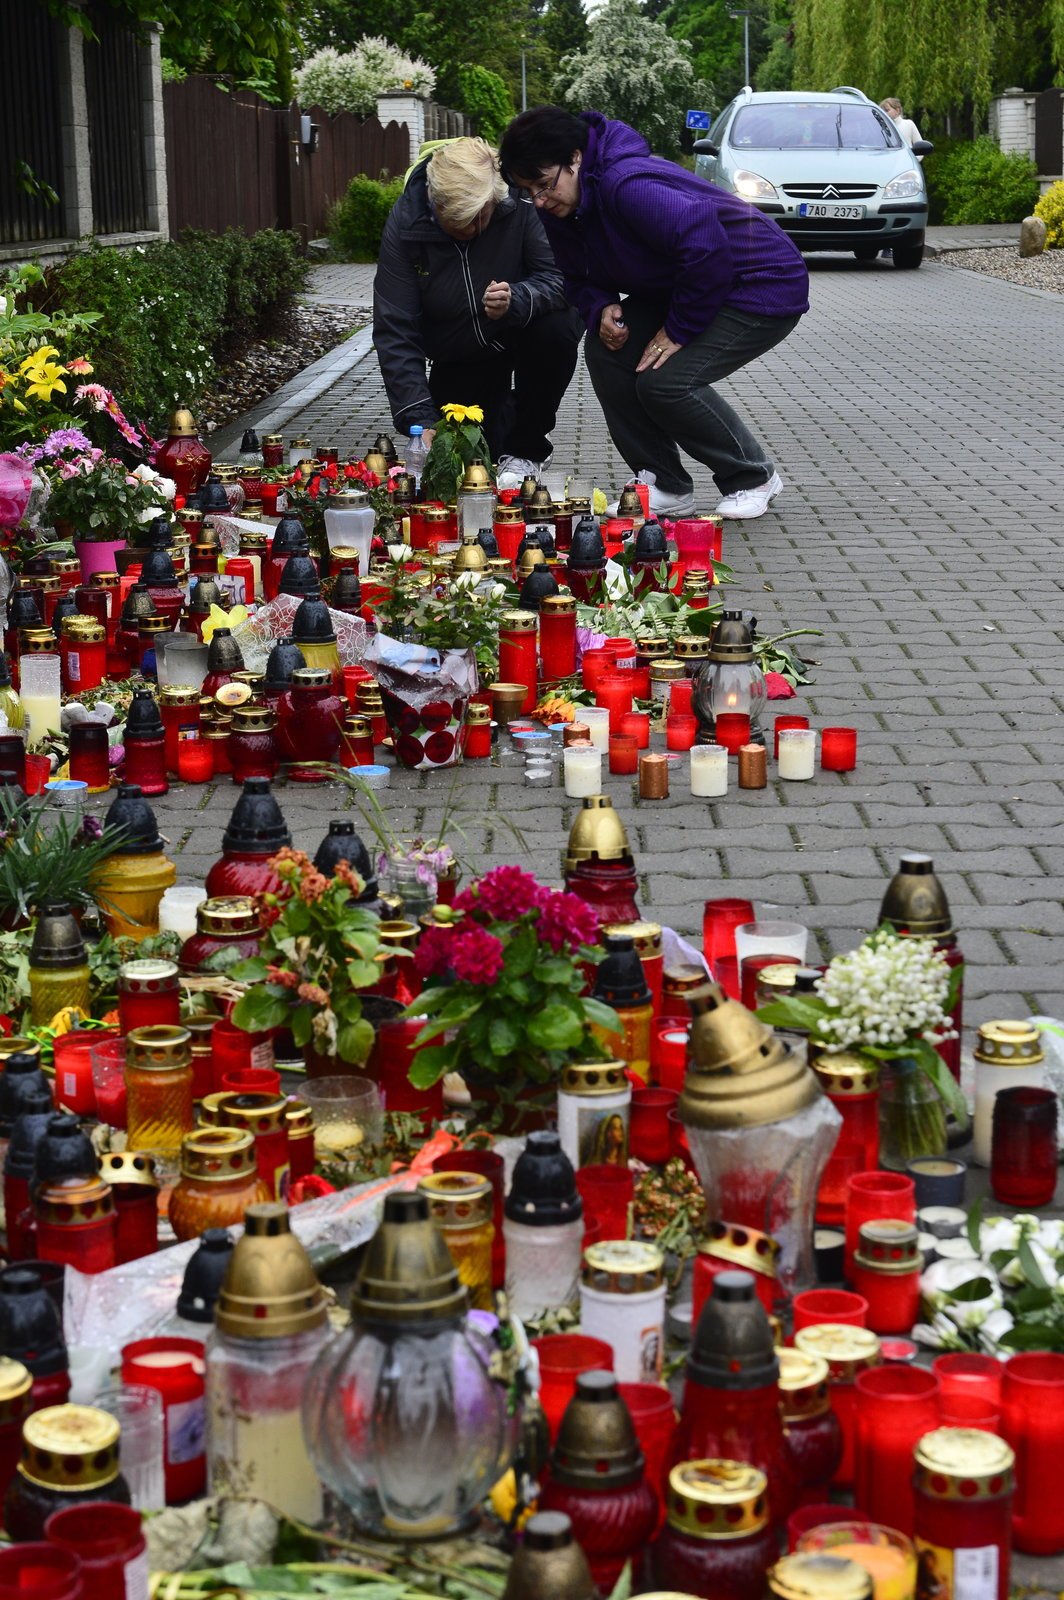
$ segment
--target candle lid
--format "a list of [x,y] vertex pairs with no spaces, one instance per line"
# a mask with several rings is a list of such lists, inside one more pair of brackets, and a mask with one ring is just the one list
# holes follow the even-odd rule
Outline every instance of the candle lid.
[[975,1060],[1001,1067],[1020,1067],[1044,1061],[1040,1030],[1031,1023],[1005,1020],[986,1022],[979,1027],[976,1048],[972,1051]]
[[753,1274],[738,1270],[728,1270],[715,1277],[698,1321],[686,1369],[688,1381],[716,1390],[741,1391],[778,1383],[779,1369],[772,1327],[762,1305],[758,1299]]
[[530,633],[535,631],[537,624],[536,614],[530,611],[520,610],[510,610],[503,613],[500,622],[500,631],[515,633]]
[[[688,634],[681,634],[674,637],[673,648],[678,661],[685,662],[691,659],[708,658],[710,650],[709,640],[699,636]],[[650,671],[654,676],[655,670],[653,666]]]
[[854,1260],[863,1268],[884,1275],[910,1274],[921,1270],[922,1258],[918,1243],[918,1231],[915,1223],[896,1219],[875,1219],[862,1224],[859,1229],[859,1240]]
[[502,1600],[594,1600],[597,1592],[584,1551],[574,1538],[570,1518],[562,1512],[540,1511],[528,1520],[510,1565]]
[[236,1127],[249,1131],[255,1136],[276,1132],[282,1127],[287,1101],[284,1096],[265,1092],[225,1092],[217,1098],[219,1125]]
[[197,932],[218,935],[252,935],[260,932],[259,918],[253,901],[246,897],[214,897],[201,902],[196,908]]
[[420,937],[420,930],[418,925],[405,920],[395,919],[382,919],[377,926],[383,944],[412,952]]
[[[756,992],[759,1002],[766,1003],[792,991],[795,986],[795,975],[798,969],[794,963],[781,962],[763,968],[757,973]],[[702,747],[711,750],[724,748],[715,746]],[[750,747],[743,746],[739,756],[741,761],[743,751]]]
[[81,1491],[106,1485],[119,1475],[119,1421],[108,1413],[90,1406],[67,1404],[49,1407],[31,1414],[23,1424],[23,1451],[18,1470],[28,1480],[44,1488]]
[[29,954],[29,967],[44,970],[57,970],[85,966],[87,955],[78,924],[66,902],[49,902],[41,906],[34,932]]
[[160,1187],[160,1180],[156,1174],[154,1160],[148,1152],[128,1149],[122,1152],[110,1152],[102,1154],[99,1159],[100,1175],[112,1186],[135,1186],[157,1191]]
[[872,1575],[855,1561],[817,1553],[802,1553],[784,1556],[768,1574],[770,1594],[780,1600],[872,1600],[874,1587]]
[[588,1371],[577,1375],[574,1393],[564,1412],[551,1458],[551,1476],[557,1483],[593,1493],[608,1492],[640,1482],[644,1472],[644,1458],[629,1411],[620,1395],[614,1372]]
[[604,795],[593,795],[582,798],[581,807],[571,828],[562,864],[564,873],[572,873],[579,863],[589,861],[622,861],[631,865],[632,860],[627,833],[611,799]]
[[754,662],[753,640],[751,630],[743,618],[742,611],[724,610],[711,635],[708,658],[716,663],[750,663]]
[[1014,1450],[1003,1439],[992,1433],[972,1428],[946,1427],[924,1434],[915,1448],[915,1487],[936,1499],[966,1501],[1010,1493],[1013,1487]]
[[869,1330],[845,1324],[821,1323],[797,1331],[794,1336],[794,1347],[805,1354],[822,1357],[828,1364],[830,1381],[834,1383],[852,1383],[859,1372],[881,1364],[880,1339]]
[[581,1277],[584,1284],[601,1292],[619,1295],[637,1294],[656,1289],[664,1282],[664,1253],[657,1246],[639,1241],[614,1239],[591,1245],[584,1251]]
[[559,1092],[589,1097],[618,1093],[629,1087],[624,1064],[615,1059],[598,1062],[584,1061],[571,1061],[562,1065],[559,1082]]
[[[826,1094],[834,1098],[848,1098],[872,1093],[879,1087],[880,1062],[853,1051],[828,1052],[824,1047],[810,1040],[808,1055],[809,1062]],[[789,971],[794,974],[798,969],[790,966]]]
[[427,1174],[418,1181],[418,1191],[426,1196],[430,1215],[434,1223],[444,1230],[474,1227],[492,1222],[494,1203],[493,1188],[490,1180],[475,1173],[462,1171],[441,1171]]
[[671,995],[684,994],[702,986],[706,980],[706,973],[704,968],[690,964],[679,964],[665,967],[663,974],[663,992]]
[[430,1218],[428,1197],[419,1191],[387,1194],[381,1225],[369,1243],[351,1300],[352,1322],[404,1326],[463,1318],[469,1299],[440,1230]]
[[223,1182],[238,1178],[243,1179],[256,1170],[256,1162],[253,1133],[231,1126],[227,1127],[204,1127],[185,1135],[181,1142],[180,1169],[181,1175],[207,1182]]
[[888,885],[879,911],[879,921],[891,923],[899,932],[907,936],[940,937],[952,934],[953,926],[949,903],[942,885],[934,872],[932,857],[910,852],[902,855],[898,871]]
[[652,680],[667,681],[675,681],[686,677],[687,673],[684,661],[679,659],[660,658],[650,661],[649,673]]
[[284,1120],[289,1140],[298,1140],[314,1136],[314,1122],[312,1108],[301,1102],[288,1100]]
[[558,1134],[549,1130],[537,1130],[528,1135],[525,1146],[514,1167],[510,1190],[505,1201],[505,1216],[512,1221],[532,1227],[560,1226],[578,1221],[583,1215],[583,1203],[576,1185],[572,1164],[562,1148]]
[[767,1477],[763,1471],[749,1464],[725,1459],[702,1459],[677,1464],[669,1473],[666,1509],[670,1526],[694,1539],[721,1540],[745,1537],[765,1527],[768,1521]]
[[171,1071],[187,1066],[190,1058],[191,1033],[183,1026],[157,1024],[130,1030],[126,1037],[127,1051],[126,1057],[127,1067],[140,1071]]
[[773,1278],[777,1277],[777,1266],[781,1245],[771,1235],[748,1227],[721,1220],[714,1220],[709,1226],[706,1237],[698,1244],[699,1252],[717,1259],[725,1260],[742,1269]]
[[151,958],[129,961],[122,964],[118,971],[118,985],[122,993],[143,995],[170,991],[179,988],[179,974],[177,964],[168,960]]
[[251,1205],[245,1210],[244,1233],[234,1249],[216,1304],[215,1324],[220,1333],[247,1338],[279,1338],[306,1332],[323,1325],[327,1316],[326,1297],[305,1250],[291,1230],[288,1209],[282,1201]]
[[100,642],[106,637],[106,628],[95,619],[80,615],[71,615],[63,618],[61,625],[63,636],[73,642],[81,643]]
[[[120,576],[117,572],[98,572],[91,575],[89,582],[89,587],[108,588],[119,588]],[[189,512],[185,514],[191,516],[202,515],[202,513]]]
[[797,1055],[747,1008],[727,996],[719,984],[708,982],[686,996],[692,1010],[691,1057],[678,1108],[682,1123],[699,1129],[751,1128],[785,1120],[813,1104],[821,1092],[815,1075]]
[[652,922],[642,921],[625,924],[610,924],[602,926],[601,931],[603,937],[617,935],[628,936],[634,941],[635,949],[641,959],[650,959],[661,956],[663,947],[661,926]]
[[23,1363],[6,1356],[0,1356],[0,1425],[8,1425],[22,1419],[32,1402],[33,1375]]
[[785,1422],[821,1415],[830,1408],[829,1367],[825,1359],[796,1349],[784,1347],[778,1351],[780,1370],[779,1385],[781,1400],[781,1413]]
[[541,601],[540,611],[552,616],[576,614],[576,600],[570,593],[547,594]]
[[19,654],[34,654],[55,653],[57,649],[57,642],[55,634],[49,629],[45,628],[18,629]]
[[37,1181],[33,1187],[33,1209],[37,1220],[55,1227],[75,1227],[112,1216],[114,1209],[113,1194],[109,1183],[95,1172],[90,1175],[72,1175]]
[[233,715],[233,730],[239,732],[269,732],[275,728],[277,719],[270,707],[262,705],[244,705],[236,708]]

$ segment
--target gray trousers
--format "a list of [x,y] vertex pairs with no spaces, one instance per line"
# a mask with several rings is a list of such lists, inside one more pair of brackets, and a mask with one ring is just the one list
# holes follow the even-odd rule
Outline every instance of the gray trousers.
[[780,343],[798,324],[800,317],[766,317],[724,306],[707,329],[673,355],[659,370],[634,371],[648,342],[664,323],[667,302],[630,296],[622,302],[630,337],[619,351],[610,351],[595,333],[585,337],[585,361],[615,447],[633,471],[654,470],[658,487],[667,493],[690,493],[693,481],[680,459],[679,448],[708,467],[723,494],[761,486],[773,475],[774,464],[734,410],[712,387],[714,383]]

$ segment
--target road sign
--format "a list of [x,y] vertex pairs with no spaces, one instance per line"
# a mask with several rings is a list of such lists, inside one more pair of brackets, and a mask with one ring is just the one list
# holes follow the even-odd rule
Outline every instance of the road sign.
[[689,109],[686,114],[686,120],[685,124],[688,129],[705,131],[710,128],[711,120],[711,113],[704,111]]

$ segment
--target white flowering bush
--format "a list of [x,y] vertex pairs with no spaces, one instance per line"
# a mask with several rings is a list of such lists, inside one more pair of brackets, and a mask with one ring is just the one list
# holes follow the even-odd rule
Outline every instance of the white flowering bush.
[[352,51],[340,52],[330,46],[315,52],[294,75],[298,99],[303,106],[318,105],[330,115],[345,111],[367,116],[376,110],[377,97],[385,92],[406,88],[423,97],[430,96],[435,86],[436,76],[434,69],[421,59],[408,56],[382,37],[370,36],[359,41]]

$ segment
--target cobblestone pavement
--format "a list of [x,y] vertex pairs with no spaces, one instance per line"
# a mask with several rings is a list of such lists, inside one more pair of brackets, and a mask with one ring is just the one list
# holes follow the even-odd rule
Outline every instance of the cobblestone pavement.
[[[1064,406],[1064,307],[993,279],[929,264],[917,273],[821,257],[812,266],[812,311],[792,338],[729,382],[729,391],[774,453],[787,488],[769,516],[726,526],[724,553],[739,581],[728,597],[755,610],[764,635],[795,626],[817,626],[815,684],[786,709],[807,710],[816,725],[856,724],[860,739],[858,771],[731,794],[719,803],[694,802],[681,780],[669,802],[640,803],[625,777],[605,780],[637,851],[643,913],[697,935],[705,897],[742,894],[808,922],[822,957],[851,946],[874,921],[883,885],[903,848],[929,851],[945,880],[967,961],[967,1020],[1062,1010],[1064,981],[1056,940],[1064,931],[1059,875],[1064,866],[1061,772],[1064,666],[1060,653],[1063,466],[1058,421]],[[525,791],[512,767],[471,764],[459,774],[456,792],[472,860],[483,866],[516,856],[508,821],[520,826],[535,870],[554,878],[575,807],[560,791]],[[388,418],[372,352],[285,422],[345,450],[364,447]],[[196,878],[212,863],[234,789],[179,789],[158,805],[184,878]],[[581,366],[554,435],[557,463],[616,485],[624,476]],[[451,789],[449,776],[396,773],[387,801],[400,831],[431,826]],[[312,847],[348,796],[304,787],[278,791],[299,844]],[[705,469],[695,469],[699,502],[710,509],[716,499]]]

